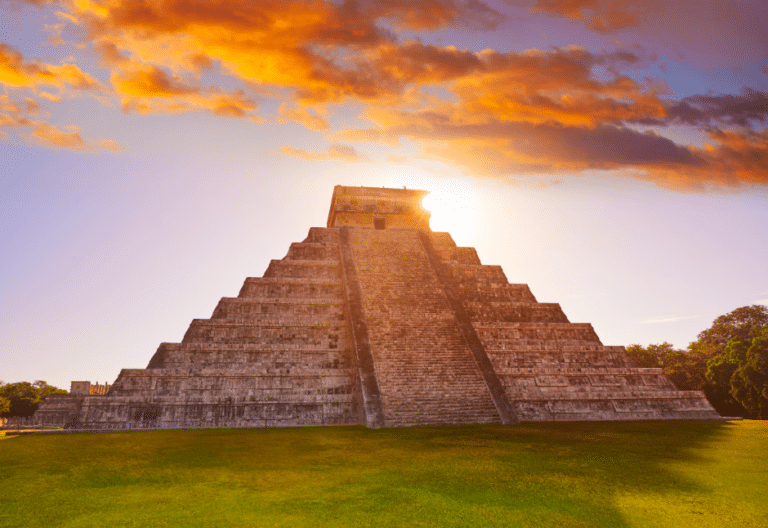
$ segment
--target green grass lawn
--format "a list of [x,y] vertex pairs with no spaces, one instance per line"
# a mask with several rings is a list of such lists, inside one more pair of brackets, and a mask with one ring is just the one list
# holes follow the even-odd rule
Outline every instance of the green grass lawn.
[[354,427],[56,434],[0,437],[0,526],[122,527],[127,526],[287,526],[466,526],[723,527],[768,527],[768,422],[733,422],[528,423],[518,426],[469,426],[372,430]]

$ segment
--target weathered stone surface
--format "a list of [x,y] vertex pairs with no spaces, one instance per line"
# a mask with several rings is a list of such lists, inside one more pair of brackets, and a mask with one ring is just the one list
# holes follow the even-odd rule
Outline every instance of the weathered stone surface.
[[525,284],[510,284],[499,266],[482,265],[474,249],[457,247],[449,234],[428,231],[429,214],[420,206],[425,192],[393,189],[335,187],[327,228],[311,228],[305,241],[291,244],[284,259],[271,261],[262,278],[246,278],[238,296],[221,298],[210,319],[194,319],[180,343],[161,343],[146,369],[124,369],[105,395],[77,389],[69,396],[50,396],[35,415],[40,424],[102,429],[202,427],[260,427],[335,424],[364,424],[370,427],[478,423],[513,423],[518,420],[592,420],[715,419],[719,417],[700,392],[677,391],[659,369],[637,368],[621,346],[603,346],[590,324],[569,322],[558,303],[538,303]]
[[350,231],[350,240],[354,256],[382,399],[386,426],[469,423],[499,423],[500,419],[443,292],[428,259],[416,230],[376,230],[356,229]]

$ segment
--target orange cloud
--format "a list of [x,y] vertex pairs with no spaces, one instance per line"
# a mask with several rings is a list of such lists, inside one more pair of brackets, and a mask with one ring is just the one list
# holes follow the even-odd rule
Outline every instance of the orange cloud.
[[[73,125],[65,126],[63,130],[52,124],[34,117],[41,112],[38,103],[32,98],[15,99],[5,94],[0,94],[0,128],[7,128],[24,141],[51,148],[62,148],[79,151],[92,151],[96,148],[84,140],[78,127]],[[122,147],[113,140],[105,139],[100,142],[100,147],[105,150],[122,151]],[[7,130],[0,130],[0,138],[7,140],[11,135]]]
[[101,2],[82,2],[76,14],[90,29],[96,42],[106,40],[115,47],[110,49],[107,44],[97,44],[105,62],[115,63],[122,58],[130,57],[144,64],[152,63],[170,68],[174,71],[194,71],[217,60],[225,71],[249,82],[282,87],[296,87],[329,97],[336,90],[320,71],[332,69],[336,74],[341,69],[326,58],[328,49],[341,46],[358,46],[378,42],[388,37],[350,3],[342,6],[320,1],[299,1],[295,2],[271,1],[254,2],[242,0],[171,0],[159,3],[146,1],[121,2],[116,0]]
[[706,190],[711,187],[737,189],[746,185],[768,185],[768,130],[752,131],[747,130],[733,131],[714,129],[708,135],[715,145],[706,145],[704,149],[691,148],[695,155],[705,160],[705,165],[697,171],[683,171],[681,175],[669,176],[675,180],[682,179],[681,187],[693,190]]
[[30,134],[31,139],[41,145],[49,147],[60,148],[65,148],[73,150],[94,150],[94,147],[88,144],[82,139],[79,128],[73,125],[67,126],[67,131],[63,131],[48,123],[44,122],[38,122],[34,126]]
[[227,93],[217,87],[205,89],[190,80],[169,74],[156,66],[147,66],[134,69],[126,73],[113,73],[111,80],[117,94],[122,97],[122,107],[125,112],[134,112],[142,114],[157,113],[175,113],[199,110],[206,110],[216,115],[230,117],[244,117],[257,108],[256,103],[241,90]]
[[454,1],[424,0],[375,0],[361,3],[369,8],[365,10],[374,18],[382,18],[387,19],[396,27],[401,29],[422,30],[432,30],[447,26],[463,26],[475,29],[490,29],[495,27],[505,19],[504,15],[482,2],[477,0]]
[[124,152],[126,149],[114,140],[108,139],[103,139],[99,141],[99,147],[104,150],[108,150],[114,152]]
[[68,88],[87,91],[104,91],[104,86],[90,75],[84,72],[74,64],[52,65],[33,62],[34,63],[25,62],[21,52],[10,46],[0,42],[0,84],[4,84],[13,88],[26,87],[34,87],[40,85],[50,85],[62,88]]
[[327,154],[328,158],[333,159],[341,160],[349,162],[367,162],[371,161],[369,157],[358,152],[354,147],[340,144],[333,144],[328,149]]
[[4,94],[0,94],[0,127],[18,127],[29,126],[32,122],[29,118],[38,112],[38,108],[35,103],[31,105],[29,98],[24,102],[18,99],[13,99],[9,96]]
[[51,93],[43,91],[39,91],[37,95],[52,102],[60,102],[62,98],[60,95],[51,94]]
[[624,0],[536,0],[535,5],[531,7],[534,12],[563,16],[575,21],[584,23],[587,27],[599,32],[609,32],[624,28],[638,26],[647,19],[648,3],[635,2]]
[[0,83],[13,86],[28,86],[33,84],[32,76],[26,71],[29,67],[25,67],[22,54],[10,46],[0,43]]
[[[638,59],[629,53],[595,56],[577,48],[550,52],[515,54],[492,52],[475,53],[450,47],[429,46],[416,41],[397,42],[396,36],[376,25],[385,20],[399,28],[432,29],[474,21],[482,28],[491,27],[503,17],[479,0],[450,1],[446,0],[387,0],[338,3],[323,1],[176,0],[154,1],[83,0],[76,4],[75,16],[87,26],[103,65],[112,69],[112,79],[120,93],[146,96],[183,96],[201,71],[217,68],[255,87],[290,91],[279,93],[303,101],[305,105],[343,102],[348,99],[367,101],[402,98],[415,87],[462,81],[463,76],[466,90],[472,82],[480,84],[490,81],[517,90],[510,80],[525,89],[531,88],[528,80],[547,77],[554,91],[579,88],[560,83],[557,74],[546,75],[549,67],[567,79],[592,81],[586,90],[593,92],[599,84],[590,79],[590,68],[602,61],[605,66]],[[618,78],[613,87],[615,99],[625,96],[632,81]],[[296,114],[282,118],[302,122],[316,129],[322,125],[316,120]],[[500,104],[489,99],[487,105]]]
[[161,97],[165,98],[182,97],[200,92],[200,87],[190,86],[176,76],[171,76],[156,66],[148,66],[124,75],[114,73],[112,76],[111,81],[117,92],[126,96],[141,97]]
[[108,40],[102,40],[94,43],[94,49],[101,58],[100,65],[105,67],[116,66],[128,63],[130,63],[130,59],[122,54],[116,45]]
[[644,42],[655,49],[664,48],[672,54],[684,55],[689,63],[694,62],[709,69],[715,65],[731,67],[740,67],[764,63],[764,58],[768,49],[768,34],[765,30],[766,24],[766,15],[760,0],[738,1],[725,3],[721,0],[699,0],[695,2],[660,0],[504,0],[507,4],[530,10],[534,14],[565,18],[590,30],[605,34],[637,29],[641,30],[630,34],[632,39],[648,39]]
[[322,158],[322,154],[315,152],[311,152],[289,146],[283,146],[279,148],[283,154],[307,160],[317,160]]
[[311,113],[307,110],[303,108],[288,109],[284,102],[278,109],[278,113],[281,117],[277,121],[281,123],[286,123],[290,121],[301,124],[306,128],[310,130],[322,131],[330,129],[328,123],[322,118]]
[[146,66],[164,67],[178,75],[185,71],[195,73],[219,64],[223,72],[255,85],[288,89],[307,102],[340,101],[348,97],[368,99],[401,93],[407,82],[416,82],[415,78],[399,78],[394,63],[391,72],[379,68],[376,58],[382,55],[381,46],[395,42],[395,36],[376,25],[384,20],[398,27],[414,29],[435,29],[448,25],[458,25],[468,21],[478,27],[492,27],[502,16],[479,0],[420,0],[414,1],[390,0],[337,3],[317,0],[282,1],[218,0],[168,0],[161,2],[142,0],[127,2],[116,0],[89,1],[83,0],[76,3],[74,15],[88,27],[103,64],[113,68],[113,74],[130,60]]
[[713,123],[736,125],[746,127],[754,123],[760,123],[768,121],[768,93],[747,89],[740,95],[697,95],[686,97],[669,105],[668,110],[668,120],[693,125],[703,125],[707,126]]
[[715,144],[702,149],[680,145],[654,132],[639,132],[631,128],[609,124],[575,125],[556,121],[508,120],[503,112],[495,116],[487,112],[480,118],[460,105],[445,105],[414,112],[381,109],[365,114],[377,127],[339,136],[343,138],[406,138],[420,145],[423,156],[460,167],[474,175],[499,178],[549,173],[575,173],[587,170],[631,170],[634,177],[651,180],[659,185],[680,190],[706,191],[721,189],[734,189],[754,185],[768,185],[768,132],[713,131],[709,136]]

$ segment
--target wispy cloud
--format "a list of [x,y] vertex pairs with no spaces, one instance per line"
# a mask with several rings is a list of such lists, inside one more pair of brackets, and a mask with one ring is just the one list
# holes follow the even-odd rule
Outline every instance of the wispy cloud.
[[672,316],[670,317],[657,317],[642,321],[640,322],[643,324],[671,323],[686,320],[695,319],[701,316]]
[[303,150],[288,146],[284,146],[280,148],[282,154],[308,160],[337,160],[349,162],[371,162],[370,158],[364,154],[359,153],[354,147],[340,144],[333,144],[325,152],[316,152]]

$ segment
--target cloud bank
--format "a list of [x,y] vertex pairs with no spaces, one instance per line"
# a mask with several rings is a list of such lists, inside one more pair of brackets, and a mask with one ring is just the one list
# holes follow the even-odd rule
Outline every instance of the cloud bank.
[[[597,51],[574,45],[547,49],[463,49],[425,41],[421,36],[449,32],[492,33],[511,21],[503,6],[475,0],[288,1],[212,0],[51,0],[28,2],[35,9],[57,10],[61,25],[58,35],[73,35],[75,45],[96,57],[100,70],[88,71],[74,59],[56,65],[25,58],[17,48],[0,43],[0,83],[5,91],[0,112],[0,126],[6,140],[15,129],[24,140],[58,149],[123,151],[114,140],[84,140],[78,125],[56,126],[45,118],[45,105],[65,103],[71,97],[91,97],[129,113],[141,115],[198,112],[254,122],[254,126],[294,123],[324,135],[329,144],[324,152],[311,152],[296,146],[285,146],[280,153],[305,159],[370,160],[348,143],[396,145],[406,138],[419,146],[420,156],[456,166],[471,174],[503,179],[534,174],[575,174],[589,170],[615,171],[681,191],[731,190],[768,184],[768,93],[747,86],[738,94],[699,94],[673,99],[665,80],[641,74],[654,59],[637,47],[617,45],[611,50]],[[560,17],[599,35],[658,26],[660,17],[679,22],[691,13],[691,9],[664,3],[609,0],[508,0],[507,5],[526,9],[535,16]],[[705,144],[685,145],[669,131],[674,127],[686,127],[704,134]],[[334,125],[333,115],[350,104],[360,110],[358,122]],[[745,19],[738,8],[723,24]],[[278,102],[276,111],[262,109],[264,101]]]

